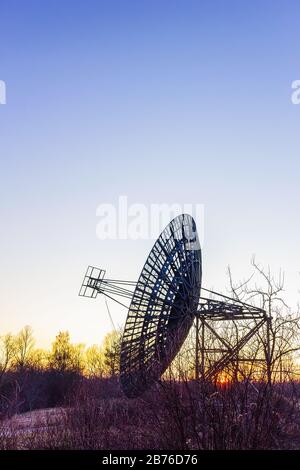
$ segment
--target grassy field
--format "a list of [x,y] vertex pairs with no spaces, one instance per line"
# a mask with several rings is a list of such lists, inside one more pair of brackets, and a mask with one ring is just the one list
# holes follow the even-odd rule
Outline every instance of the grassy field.
[[193,383],[162,382],[140,399],[129,400],[122,397],[115,381],[108,395],[101,398],[97,397],[97,389],[81,384],[65,406],[35,410],[29,412],[16,414],[9,418],[2,419],[0,427],[0,449],[156,449],[160,450],[231,449],[300,449],[300,387],[299,383],[277,384],[269,387],[264,384],[239,383],[221,388]]

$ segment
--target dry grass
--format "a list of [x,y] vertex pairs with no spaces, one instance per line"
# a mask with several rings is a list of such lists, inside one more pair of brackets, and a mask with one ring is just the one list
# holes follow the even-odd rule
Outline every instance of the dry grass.
[[245,384],[237,384],[226,389],[217,389],[210,386],[201,387],[196,384],[189,383],[181,384],[164,382],[140,399],[130,400],[123,398],[97,398],[90,390],[83,386],[76,393],[70,407],[41,410],[22,414],[2,422],[0,432],[0,449],[155,449],[160,450],[175,449],[179,450],[208,449],[300,449],[300,421],[299,400],[296,393],[274,388],[270,389],[263,384],[258,386],[258,393]]

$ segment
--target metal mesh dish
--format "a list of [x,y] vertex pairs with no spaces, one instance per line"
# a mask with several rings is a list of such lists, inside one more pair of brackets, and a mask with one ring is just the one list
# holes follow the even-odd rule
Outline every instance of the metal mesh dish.
[[158,380],[179,351],[192,325],[196,313],[200,295],[202,269],[201,262],[201,251],[194,219],[189,215],[183,214],[172,220],[157,239],[146,261],[139,278],[130,304],[121,346],[120,380],[123,391],[130,398],[138,396]]

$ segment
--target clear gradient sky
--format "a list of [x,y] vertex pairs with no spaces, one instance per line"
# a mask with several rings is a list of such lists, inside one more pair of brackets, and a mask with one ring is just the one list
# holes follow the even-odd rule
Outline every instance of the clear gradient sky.
[[[203,260],[203,279],[205,286],[225,290],[226,268],[229,263],[237,278],[248,276],[251,255],[276,270],[285,269],[288,301],[294,307],[299,297],[300,279],[299,231],[300,107],[291,103],[291,82],[300,78],[300,1],[256,0],[252,1],[134,0],[58,0],[0,0],[0,77],[7,85],[7,105],[0,105],[0,212],[1,220],[0,243],[0,334],[17,331],[27,323],[32,326],[40,346],[48,346],[58,331],[68,329],[73,340],[90,344],[99,342],[111,327],[103,299],[89,300],[76,296],[87,264],[106,268],[110,277],[136,279],[153,242],[124,240],[100,241],[96,236],[96,207],[103,202],[117,203],[119,195],[127,195],[129,203],[201,203],[205,205]],[[116,306],[111,306],[115,322],[123,324],[127,312]]]

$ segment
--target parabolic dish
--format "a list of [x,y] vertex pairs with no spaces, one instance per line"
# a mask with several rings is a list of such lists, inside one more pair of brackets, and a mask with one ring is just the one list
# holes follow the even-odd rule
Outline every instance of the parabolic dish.
[[202,272],[201,257],[201,251],[194,219],[190,215],[182,214],[171,221],[161,234],[155,243],[146,261],[139,278],[130,304],[121,346],[120,369],[120,380],[121,386],[126,396],[131,398],[139,396],[159,379],[180,349],[192,325],[198,305],[200,294]]

